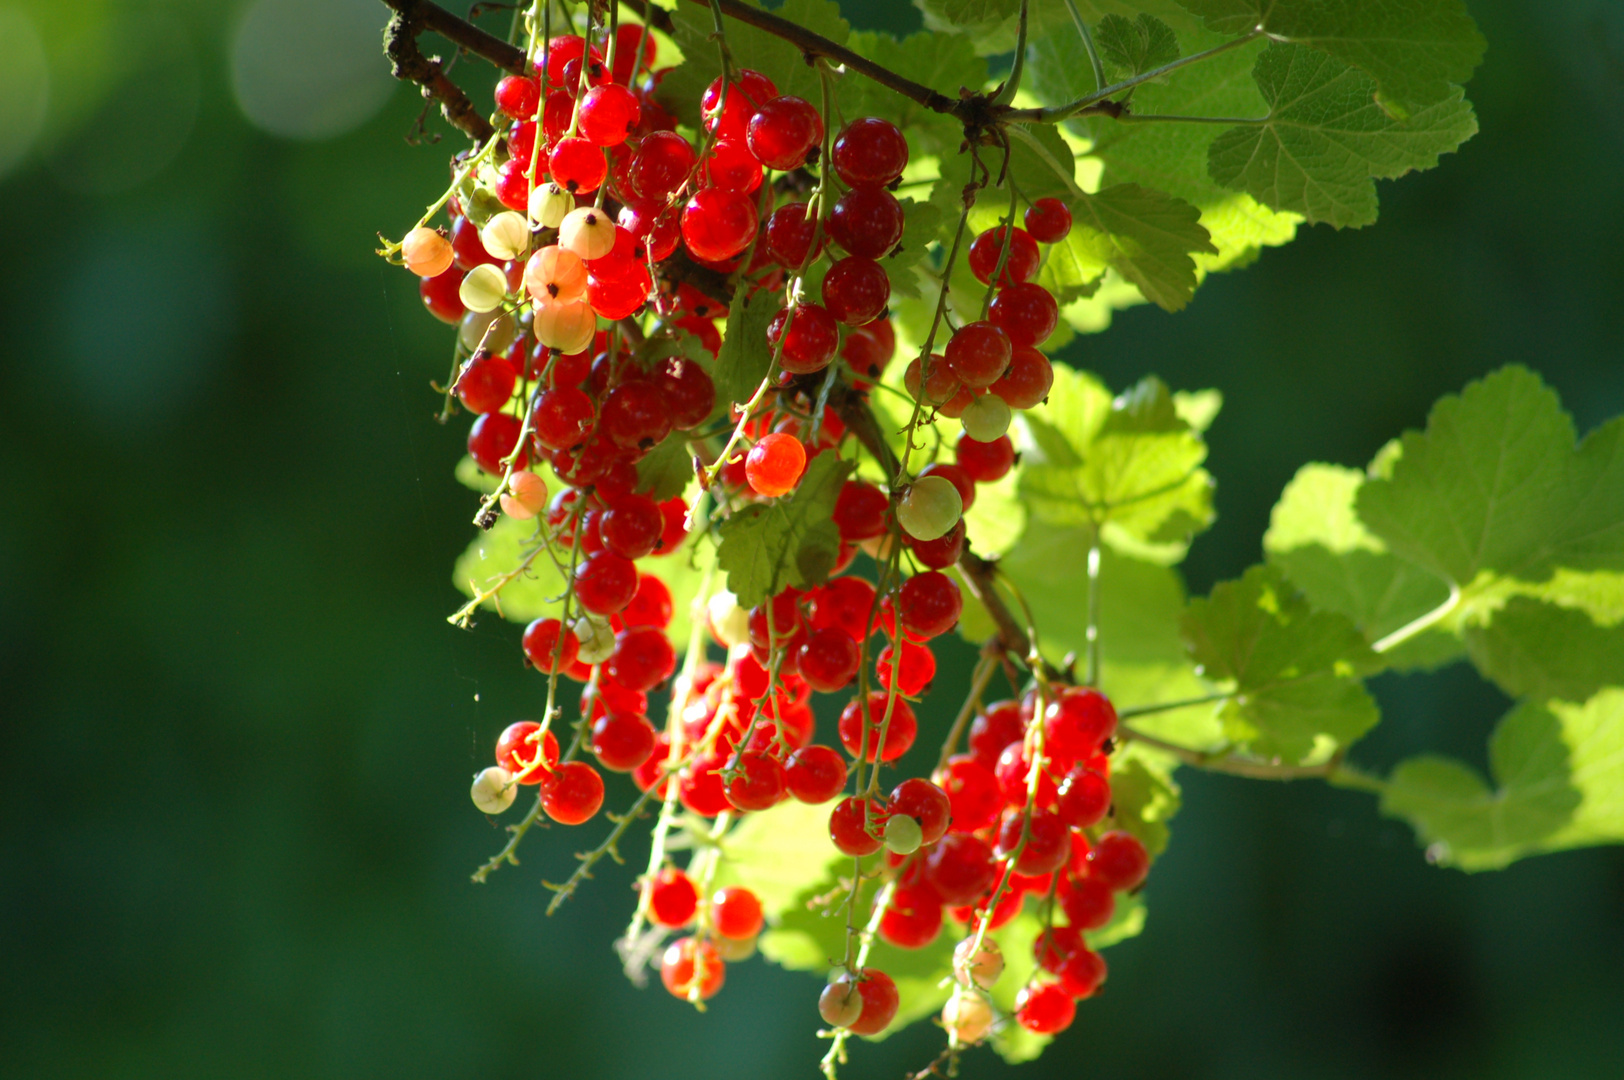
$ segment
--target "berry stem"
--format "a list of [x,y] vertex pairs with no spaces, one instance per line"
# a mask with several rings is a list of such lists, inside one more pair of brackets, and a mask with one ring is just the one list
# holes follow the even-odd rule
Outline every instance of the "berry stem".
[[1105,72],[1091,32],[1081,15],[1074,0],[1063,0],[1072,20],[1078,31],[1091,64],[1097,91],[1105,86]]
[[510,837],[503,849],[475,871],[471,878],[472,882],[484,884],[490,873],[500,868],[505,863],[515,866],[519,865],[515,852],[520,842],[542,813],[542,799],[539,791],[535,803],[519,823],[507,827]]

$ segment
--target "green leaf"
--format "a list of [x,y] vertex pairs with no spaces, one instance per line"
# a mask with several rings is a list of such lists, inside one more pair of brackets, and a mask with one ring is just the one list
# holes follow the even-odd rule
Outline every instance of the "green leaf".
[[1379,89],[1382,103],[1397,117],[1449,99],[1453,86],[1465,83],[1480,62],[1486,45],[1461,0],[1303,0],[1180,0],[1184,7],[1204,18],[1213,31],[1239,35],[1260,28],[1273,39],[1311,47],[1365,72]]
[[1304,760],[1327,738],[1345,747],[1377,723],[1377,709],[1356,676],[1380,666],[1353,622],[1340,614],[1315,611],[1276,567],[1254,565],[1241,579],[1216,585],[1208,598],[1191,600],[1181,625],[1186,645],[1205,678],[1233,684],[1234,694],[1220,714],[1229,737],[1258,756],[1294,762]]
[[771,924],[777,926],[807,892],[823,884],[837,867],[844,866],[849,872],[849,860],[834,848],[828,837],[829,807],[788,800],[768,810],[748,815],[726,835],[716,873],[716,885],[741,884],[748,886],[761,902]]
[[1112,525],[1140,541],[1184,543],[1212,523],[1211,477],[1201,466],[1207,452],[1203,439],[1178,415],[1166,386],[1152,376],[1114,402],[1093,378],[1058,365],[1048,404],[1021,417],[1033,449],[1022,471],[1020,489],[1033,515],[1060,525]]
[[1172,28],[1152,15],[1143,12],[1133,22],[1120,15],[1108,15],[1100,21],[1095,31],[1095,41],[1103,61],[1121,77],[1135,76],[1160,67],[1177,59],[1180,55],[1179,44]]
[[1053,247],[1050,258],[1054,262],[1057,249],[1066,249],[1084,266],[1089,259],[1111,266],[1139,289],[1146,299],[1169,311],[1179,311],[1190,301],[1197,283],[1193,254],[1218,254],[1206,229],[1200,223],[1200,211],[1181,199],[1131,183],[1115,185],[1070,203],[1075,225],[1065,241]]
[[1111,785],[1114,824],[1138,838],[1153,856],[1165,851],[1169,833],[1167,823],[1178,811],[1182,803],[1179,788],[1171,778],[1178,761],[1167,755],[1145,750],[1141,745],[1132,743],[1112,766]]
[[[1316,608],[1346,615],[1372,644],[1446,602],[1449,595],[1447,584],[1435,575],[1395,555],[1359,521],[1353,506],[1365,474],[1353,470],[1325,464],[1308,464],[1298,471],[1274,508],[1263,545],[1269,561],[1283,571]],[[1460,641],[1444,627],[1438,627],[1417,636],[1384,658],[1393,666],[1434,666],[1460,655]]]
[[[491,529],[480,532],[457,559],[453,571],[453,585],[471,600],[478,590],[491,587],[503,576],[517,569],[527,554],[541,545],[537,520],[519,521],[503,513]],[[532,560],[526,573],[509,582],[496,597],[485,601],[485,608],[498,611],[509,621],[525,623],[547,614],[556,614],[559,601],[566,591],[567,583],[545,551]]]
[[1322,53],[1292,44],[1270,47],[1259,56],[1253,72],[1270,112],[1262,122],[1230,128],[1213,141],[1209,149],[1209,172],[1216,182],[1245,192],[1274,209],[1300,213],[1311,223],[1326,222],[1338,228],[1371,224],[1378,214],[1374,178],[1389,179],[1436,165],[1441,154],[1452,151],[1477,131],[1476,118],[1458,88],[1399,121],[1388,115],[1374,102],[1375,83],[1364,73]]
[[[905,78],[953,97],[959,87],[978,89],[987,81],[986,61],[978,56],[971,40],[963,36],[922,31],[899,40],[887,33],[853,32],[846,44],[854,51]],[[861,75],[849,74],[836,82],[837,98],[842,115],[851,120],[864,115],[886,117],[904,131],[914,155],[956,156],[963,130],[956,121]]]
[[719,402],[744,402],[751,399],[770,369],[772,358],[766,336],[768,326],[780,307],[776,298],[766,292],[754,294],[742,289],[736,293],[730,308],[723,341],[713,376]]
[[686,432],[672,433],[637,463],[638,490],[657,501],[665,501],[683,493],[695,476],[693,460],[689,450]]
[[1521,592],[1587,611],[1600,622],[1616,621],[1624,575],[1624,418],[1618,418],[1591,432],[1575,451],[1573,425],[1554,394],[1529,370],[1512,365],[1467,386],[1459,396],[1444,397],[1432,409],[1425,432],[1409,432],[1381,461],[1391,474],[1370,479],[1360,489],[1356,504],[1360,518],[1390,549],[1454,583],[1463,593],[1462,607],[1469,613],[1494,606]]
[[1624,690],[1611,688],[1580,704],[1524,702],[1500,722],[1490,742],[1491,787],[1473,770],[1454,760],[1431,755],[1402,762],[1390,779],[1381,800],[1382,812],[1411,821],[1434,861],[1468,870],[1494,869],[1531,854],[1624,840]]
[[1465,630],[1465,644],[1475,666],[1510,695],[1541,700],[1586,701],[1604,687],[1624,685],[1624,625],[1599,625],[1583,610],[1542,602],[1527,596],[1515,596],[1493,614],[1488,626],[1472,625]]
[[728,574],[728,587],[744,607],[753,607],[786,586],[804,588],[823,583],[836,561],[839,544],[839,534],[831,517],[836,498],[852,467],[832,453],[822,453],[812,458],[793,494],[768,503],[750,505],[736,512],[719,526],[718,566]]

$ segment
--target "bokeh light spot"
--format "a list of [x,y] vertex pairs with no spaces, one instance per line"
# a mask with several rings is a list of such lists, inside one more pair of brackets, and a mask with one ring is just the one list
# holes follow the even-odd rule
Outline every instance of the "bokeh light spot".
[[294,139],[326,139],[348,132],[372,117],[384,104],[395,86],[386,66],[378,61],[383,9],[372,0],[257,0],[246,11],[233,42],[230,61],[232,86],[239,106],[251,123],[273,134]]

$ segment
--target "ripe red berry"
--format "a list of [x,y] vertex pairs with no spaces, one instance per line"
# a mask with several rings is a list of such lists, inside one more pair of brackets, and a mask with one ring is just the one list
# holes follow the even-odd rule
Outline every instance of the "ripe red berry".
[[1012,350],[1009,366],[1004,373],[989,389],[1014,409],[1030,409],[1045,400],[1053,383],[1053,368],[1049,359],[1033,347],[1016,345]]
[[1082,999],[1092,996],[1105,980],[1107,973],[1106,962],[1097,952],[1084,948],[1070,955],[1057,974],[1059,987],[1074,999]]
[[972,722],[967,740],[971,753],[990,770],[995,766],[1001,753],[1009,744],[1022,738],[1024,725],[1019,703],[1009,700],[990,703]]
[[505,358],[480,351],[464,366],[456,384],[457,396],[464,406],[474,413],[496,412],[501,409],[512,396],[517,379],[517,371]]
[[714,79],[701,96],[701,108],[706,129],[714,132],[718,138],[745,139],[748,120],[759,107],[769,100],[778,96],[777,88],[770,79],[751,69],[741,69],[735,73],[736,81],[729,85],[724,101],[721,78]]
[[727,761],[710,758],[695,762],[683,776],[679,789],[679,796],[684,806],[694,813],[704,817],[713,817],[734,808],[728,799],[720,770],[725,767]]
[[1025,212],[1023,220],[1026,229],[1034,239],[1042,243],[1055,243],[1065,238],[1072,226],[1072,216],[1068,207],[1059,198],[1045,197],[1033,201]]
[[612,501],[599,520],[599,528],[605,548],[629,559],[640,559],[654,551],[660,540],[664,522],[659,506],[653,500],[641,495],[624,495]]
[[961,517],[947,533],[932,540],[921,540],[911,535],[904,536],[918,563],[929,569],[943,569],[957,562],[962,552],[966,534],[966,525]]
[[1066,1029],[1073,1022],[1076,1007],[1072,996],[1055,983],[1039,983],[1023,988],[1016,996],[1016,1019],[1023,1028],[1038,1035],[1054,1035]]
[[632,561],[608,551],[604,551],[586,558],[578,564],[575,571],[575,595],[582,608],[593,614],[605,616],[619,613],[629,604],[637,589],[637,570]]
[[644,716],[631,713],[606,713],[593,723],[591,734],[591,747],[600,764],[606,769],[617,772],[629,772],[638,768],[650,759],[655,749],[656,731]]
[[732,780],[725,782],[728,801],[740,811],[757,811],[769,809],[784,797],[786,790],[786,780],[783,767],[777,760],[767,754],[745,753],[739,757],[737,771]]
[[748,194],[754,192],[760,186],[763,172],[761,164],[741,141],[721,140],[712,146],[706,161],[706,174],[711,184],[722,189]]
[[789,793],[798,801],[809,804],[820,804],[828,801],[841,791],[846,782],[847,768],[844,759],[830,747],[822,745],[809,745],[795,751],[786,762],[786,780]]
[[575,825],[583,823],[595,815],[603,803],[604,787],[601,775],[590,765],[580,760],[560,764],[554,771],[552,782],[542,787],[542,809],[554,820],[562,824]]
[[681,233],[683,241],[695,258],[708,261],[722,261],[740,253],[748,246],[755,234],[758,220],[755,202],[749,195],[710,186],[694,193],[684,208],[681,217]]
[[879,259],[890,253],[900,241],[904,224],[903,209],[892,194],[881,187],[863,186],[853,188],[838,200],[830,211],[825,226],[828,237],[851,255]]
[[798,672],[814,690],[826,693],[835,692],[847,686],[857,673],[860,663],[860,652],[857,642],[840,628],[831,627],[812,631],[800,645],[797,660]]
[[466,313],[466,308],[461,299],[459,290],[464,274],[454,267],[434,277],[420,278],[420,296],[429,313],[441,321],[452,324],[458,323]]
[[861,326],[874,320],[884,312],[890,296],[889,278],[878,262],[857,256],[849,256],[838,261],[829,269],[822,284],[823,303],[835,319],[849,326]]
[[[1018,739],[1004,747],[993,768],[1006,804],[1013,808],[1022,808],[1027,804],[1031,771],[1031,762],[1023,742]],[[1039,773],[1037,795],[1037,805],[1046,808],[1054,806],[1057,796],[1057,784],[1047,769]]]
[[652,68],[657,54],[657,42],[652,33],[646,32],[643,26],[633,23],[621,23],[616,30],[616,42],[613,75],[614,81],[623,84],[630,84],[639,68]]
[[[1015,228],[1012,234],[1003,272],[997,281],[1001,287],[1026,281],[1037,273],[1041,257],[1037,243],[1025,229]],[[971,245],[968,256],[968,263],[976,278],[984,284],[990,283],[1002,252],[1004,227],[998,226],[979,234]]]
[[628,628],[644,626],[654,627],[662,630],[670,625],[674,612],[674,603],[669,587],[659,578],[651,574],[639,574],[636,594],[621,614],[622,621]]
[[898,127],[890,121],[873,117],[862,117],[851,122],[836,139],[831,149],[832,165],[842,181],[853,187],[860,185],[886,185],[899,178],[907,164],[909,153],[906,141]]
[[539,750],[537,734],[540,730],[540,724],[529,721],[520,721],[508,726],[498,739],[495,750],[495,763],[513,774],[522,785],[537,785],[550,778],[559,758],[559,747],[556,737],[549,731],[539,737]]
[[1112,797],[1109,782],[1103,775],[1083,765],[1078,765],[1071,770],[1059,787],[1057,795],[1057,811],[1070,827],[1077,829],[1089,828],[1104,818],[1110,807]]
[[1117,722],[1116,713],[1108,698],[1091,688],[1072,687],[1061,691],[1045,710],[1043,721],[1046,750],[1053,759],[1070,764],[1099,750],[1103,742],[1115,733]]
[[1149,871],[1149,855],[1140,841],[1130,834],[1120,831],[1110,831],[1101,836],[1088,857],[1089,875],[1118,891],[1132,890],[1142,884]]
[[1005,331],[1014,345],[1039,346],[1052,334],[1058,323],[1059,315],[1057,303],[1047,289],[1033,281],[1003,287],[994,298],[988,312],[988,320]]
[[522,647],[532,666],[544,673],[562,672],[574,664],[578,653],[578,641],[574,634],[565,629],[557,618],[540,618],[529,624],[523,634]]
[[579,130],[588,141],[600,147],[617,146],[625,142],[641,116],[641,105],[637,97],[626,86],[611,83],[592,87],[581,100],[578,112]]
[[528,120],[534,117],[540,98],[540,85],[537,79],[521,76],[504,76],[497,84],[494,95],[496,105],[506,115],[517,120]]
[[797,168],[803,164],[811,148],[821,142],[824,134],[822,119],[817,109],[804,99],[784,94],[764,102],[749,120],[746,131],[748,150],[767,168],[783,171]]
[[656,131],[642,139],[628,172],[629,182],[635,193],[643,199],[664,201],[677,191],[687,178],[695,163],[694,151],[688,140],[674,131]]
[[[522,426],[519,420],[505,413],[490,412],[478,416],[470,430],[467,440],[468,451],[480,468],[493,475],[502,476],[506,469],[503,459],[518,447]],[[521,450],[514,464],[515,469],[524,468],[528,462],[528,451]]]
[[1058,892],[1058,898],[1069,922],[1080,930],[1094,930],[1105,926],[1113,916],[1115,907],[1114,891],[1107,885],[1094,877],[1085,877],[1080,879],[1066,878]]
[[716,393],[713,381],[703,368],[693,361],[683,357],[669,357],[651,372],[650,381],[657,385],[665,395],[673,427],[679,430],[689,430],[702,424],[716,408]]
[[936,462],[921,470],[920,476],[939,476],[951,482],[960,495],[963,510],[967,511],[973,506],[976,496],[975,482],[964,469],[954,463]]
[[855,1034],[867,1036],[875,1035],[884,1030],[894,1019],[900,1003],[900,995],[895,983],[887,974],[875,968],[865,968],[857,973],[857,988],[862,1001],[862,1009],[857,1019],[848,1025],[848,1030]]
[[946,367],[966,388],[979,389],[991,386],[1007,370],[1012,354],[1012,343],[1007,333],[1001,328],[989,322],[979,321],[962,325],[948,342],[943,354]]
[[1081,930],[1073,926],[1049,926],[1039,933],[1033,943],[1033,956],[1041,970],[1051,973],[1058,971],[1071,954],[1086,947]]
[[956,446],[956,457],[958,465],[977,483],[993,483],[1003,478],[1013,466],[1015,459],[1013,443],[1007,435],[988,442],[982,442],[966,436],[961,436]]
[[927,851],[924,858],[924,877],[946,904],[964,905],[973,903],[985,894],[995,883],[998,871],[992,851],[982,840],[969,834],[955,831],[947,834]]
[[795,489],[806,467],[806,454],[804,446],[793,436],[782,433],[770,433],[762,438],[747,454],[745,468],[747,479],[753,491],[765,497],[777,497]]
[[823,250],[824,238],[819,234],[816,250],[812,245],[817,226],[816,221],[807,214],[808,204],[800,202],[791,202],[777,208],[769,217],[766,227],[765,243],[770,256],[786,269],[795,270],[807,261],[809,252],[814,256]]
[[833,518],[843,541],[854,542],[878,537],[886,531],[886,517],[889,507],[889,498],[882,490],[870,483],[849,479],[844,484],[835,504]]
[[949,800],[951,809],[951,829],[956,832],[970,833],[992,826],[1005,804],[996,776],[984,765],[969,755],[954,755],[936,778]]
[[559,450],[567,449],[580,445],[592,429],[596,416],[596,411],[591,397],[577,387],[565,386],[545,390],[538,397],[532,413],[532,424],[535,441],[548,449]]
[[663,630],[648,626],[627,627],[616,635],[614,650],[605,663],[605,669],[610,678],[627,689],[640,692],[651,690],[669,678],[675,669],[676,659],[674,649]]
[[927,780],[915,777],[904,780],[892,790],[887,808],[889,815],[904,814],[915,819],[920,824],[922,836],[921,847],[935,844],[947,831],[951,817],[951,800],[941,788]]
[[590,194],[600,186],[608,172],[601,148],[584,138],[566,136],[555,144],[548,158],[548,170],[554,182],[564,189],[576,195]]
[[713,997],[722,987],[725,981],[725,964],[712,942],[683,937],[669,945],[662,956],[661,969],[662,983],[673,996],[686,1001],[692,995],[702,1001]]
[[[853,795],[837,803],[830,813],[829,826],[831,840],[842,853],[856,857],[872,854],[883,845],[879,836],[868,831],[865,821],[865,805],[863,800]],[[877,800],[870,799],[867,805],[876,832],[882,831],[885,818],[883,808]]]
[[915,639],[927,640],[951,630],[958,620],[962,609],[962,597],[957,583],[940,571],[930,571],[913,576],[904,584],[897,597],[903,630]]
[[[1058,815],[1042,808],[1033,808],[1023,827],[1024,810],[1008,814],[1000,827],[996,851],[1000,858],[1015,857],[1014,868],[1019,874],[1040,875],[1052,872],[1065,864],[1071,852],[1070,831]],[[1023,830],[1025,834],[1025,844],[1021,845]]]
[[645,885],[650,919],[656,925],[668,928],[684,926],[694,918],[698,904],[698,892],[692,880],[680,869],[668,866],[660,869]]
[[[882,761],[893,761],[912,747],[917,734],[917,721],[911,706],[900,697],[893,699],[885,691],[871,691],[867,697],[865,710],[860,699],[852,700],[841,713],[838,724],[839,737],[850,755],[857,757],[861,751],[866,761],[874,762],[877,751]],[[885,728],[884,745],[880,747],[881,729],[886,720],[888,702],[890,706],[889,726]],[[868,719],[865,740],[865,714]]]
[[750,890],[742,886],[725,886],[717,891],[712,899],[711,922],[717,933],[722,937],[734,940],[747,940],[759,933],[764,924],[764,915],[759,898]]
[[919,885],[901,885],[895,889],[881,919],[878,933],[886,942],[903,949],[921,949],[932,943],[939,934],[943,923],[942,903],[933,891]]
[[668,402],[659,386],[646,380],[638,379],[624,382],[612,389],[604,399],[599,422],[600,429],[616,445],[626,449],[649,449],[664,439],[671,429],[671,417]]

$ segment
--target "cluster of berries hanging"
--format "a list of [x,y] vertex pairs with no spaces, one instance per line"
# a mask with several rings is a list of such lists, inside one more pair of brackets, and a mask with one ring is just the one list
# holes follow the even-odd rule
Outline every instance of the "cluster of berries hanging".
[[[1004,967],[992,932],[1035,897],[1049,914],[1035,957],[1046,977],[1022,989],[1013,1019],[1041,1035],[1060,1031],[1105,978],[1104,963],[1081,936],[1111,919],[1116,893],[1142,883],[1149,856],[1127,832],[1101,830],[1111,808],[1109,753],[1116,715],[1103,695],[1072,687],[990,705],[974,719],[967,753],[950,756],[930,778],[905,778],[882,799],[860,778],[908,752],[919,733],[914,707],[937,673],[931,641],[955,627],[964,601],[948,569],[960,560],[977,485],[999,481],[1015,464],[1010,413],[1042,402],[1054,376],[1039,347],[1057,326],[1057,302],[1035,278],[1045,244],[1064,239],[1072,222],[1063,202],[1036,199],[1023,222],[981,232],[967,249],[968,266],[989,291],[983,319],[954,326],[941,353],[913,359],[902,379],[925,417],[959,418],[964,429],[950,460],[935,460],[894,490],[859,478],[844,481],[831,513],[841,544],[826,581],[806,590],[786,587],[749,610],[725,590],[708,598],[703,626],[725,663],[690,657],[682,675],[668,633],[675,601],[650,560],[682,549],[692,507],[680,497],[657,503],[639,477],[638,461],[678,431],[721,514],[792,496],[819,454],[841,455],[852,435],[810,379],[835,364],[858,395],[879,380],[896,350],[886,263],[902,241],[905,211],[893,192],[908,163],[908,144],[894,123],[862,116],[827,134],[821,111],[747,69],[705,91],[697,147],[654,100],[656,43],[640,26],[624,25],[598,45],[572,34],[547,41],[529,75],[502,78],[494,97],[507,128],[458,172],[446,230],[420,225],[398,247],[431,314],[459,326],[459,363],[449,392],[475,416],[466,445],[475,464],[497,479],[500,510],[536,526],[570,582],[560,616],[535,619],[522,634],[526,663],[549,677],[549,707],[560,677],[582,684],[576,744],[564,753],[550,722],[510,724],[471,793],[481,811],[503,813],[523,786],[537,789],[539,809],[563,825],[590,821],[604,805],[604,772],[627,773],[645,797],[716,823],[767,810],[786,800],[829,806],[828,835],[836,850],[859,859],[882,853],[886,883],[871,914],[879,939],[908,950],[931,944],[949,919],[968,928],[954,967],[960,984],[942,1019],[962,1044],[980,1041],[996,1021],[987,994]],[[688,931],[663,948],[661,979],[671,994],[698,1003],[722,989],[728,963],[750,956],[765,913],[749,887],[710,889],[707,878],[659,856],[642,881],[638,912],[660,933]],[[727,308],[672,269],[697,264],[752,294],[781,289],[823,258],[830,263],[815,291],[794,287],[766,330],[776,382],[754,410],[719,397],[698,352],[718,355]],[[878,1034],[898,1012],[898,988],[879,968],[851,964],[823,992],[818,1009],[835,1029]],[[813,693],[847,696],[832,741],[817,743]],[[649,692],[670,686],[674,701],[667,725],[649,720]],[[700,350],[642,350],[652,333],[692,337]],[[881,568],[877,584],[853,571],[860,551]],[[817,169],[817,185],[775,181]]]

